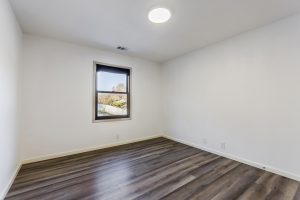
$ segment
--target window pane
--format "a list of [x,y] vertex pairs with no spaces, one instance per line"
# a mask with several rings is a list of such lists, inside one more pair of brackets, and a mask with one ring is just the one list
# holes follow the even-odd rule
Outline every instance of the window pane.
[[114,73],[102,71],[98,71],[97,74],[97,91],[109,91],[122,92],[126,92],[127,84],[127,76],[126,74]]
[[106,116],[123,115],[127,115],[127,94],[120,94],[102,93],[98,93],[98,107],[97,116],[100,117]]

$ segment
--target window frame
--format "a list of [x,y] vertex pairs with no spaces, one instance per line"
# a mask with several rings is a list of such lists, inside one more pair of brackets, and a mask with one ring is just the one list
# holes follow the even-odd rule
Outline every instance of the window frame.
[[[114,121],[131,120],[131,96],[132,68],[130,67],[121,66],[117,65],[109,64],[101,62],[94,61],[93,64],[93,123],[97,122]],[[129,71],[128,77],[127,80],[127,92],[114,92],[100,91],[103,93],[107,93],[126,94],[127,96],[127,115],[104,116],[101,117],[97,116],[98,110],[98,95],[99,91],[97,91],[97,66],[101,66],[108,67],[114,69],[114,68],[119,69],[124,69]]]

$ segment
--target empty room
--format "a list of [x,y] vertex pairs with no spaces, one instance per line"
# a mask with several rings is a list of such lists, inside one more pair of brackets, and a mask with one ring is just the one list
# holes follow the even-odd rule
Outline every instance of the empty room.
[[214,200],[300,200],[300,0],[0,0],[0,200]]

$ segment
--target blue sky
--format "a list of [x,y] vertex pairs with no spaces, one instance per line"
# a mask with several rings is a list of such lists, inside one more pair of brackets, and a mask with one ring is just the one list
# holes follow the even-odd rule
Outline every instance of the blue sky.
[[106,91],[112,91],[112,89],[113,87],[119,85],[117,84],[123,83],[126,87],[126,75],[124,74],[120,74],[105,72],[101,71],[103,72],[97,72],[98,79],[97,86],[97,90]]

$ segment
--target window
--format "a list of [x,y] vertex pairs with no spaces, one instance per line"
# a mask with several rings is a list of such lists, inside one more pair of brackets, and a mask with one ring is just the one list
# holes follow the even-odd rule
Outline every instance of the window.
[[95,79],[94,82],[95,86],[94,111],[94,121],[101,120],[114,119],[119,119],[130,118],[130,76],[131,72],[130,68],[126,68],[107,65],[105,64],[95,63],[94,66]]

